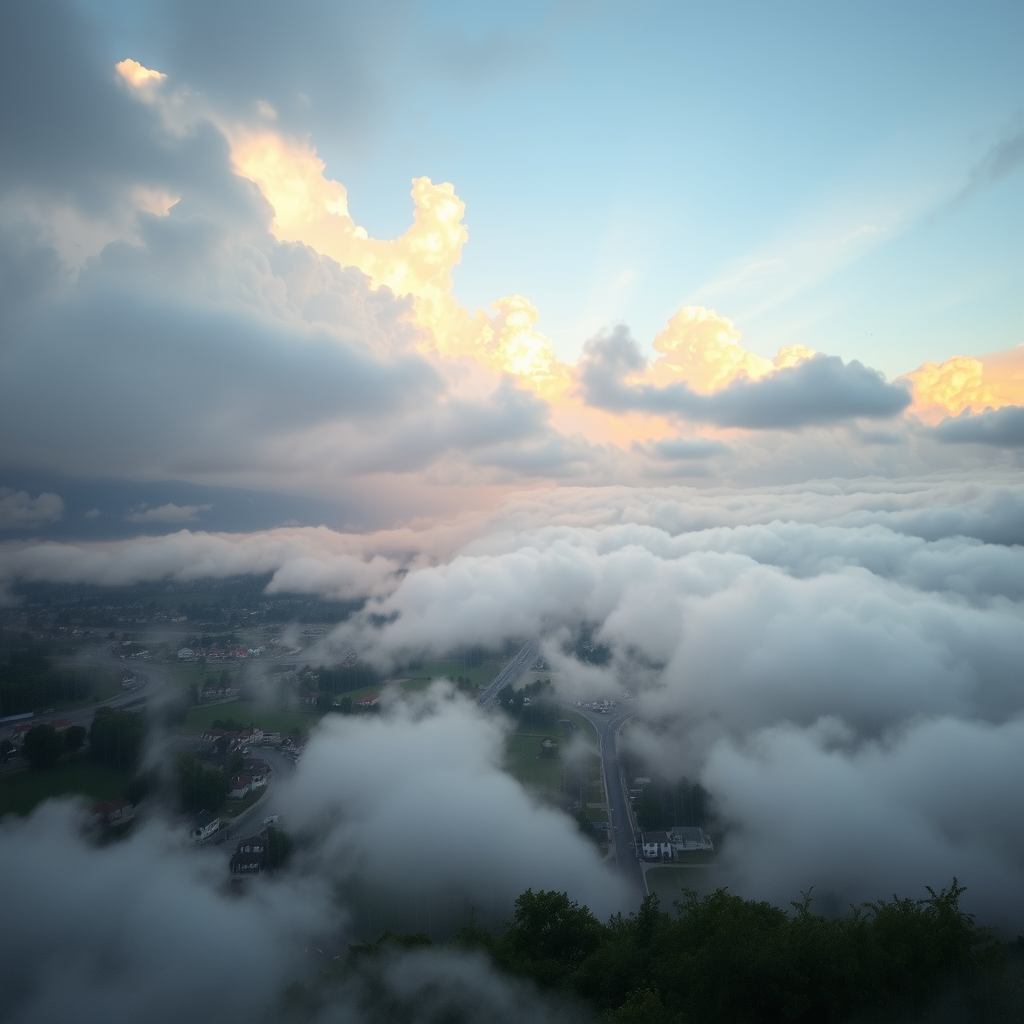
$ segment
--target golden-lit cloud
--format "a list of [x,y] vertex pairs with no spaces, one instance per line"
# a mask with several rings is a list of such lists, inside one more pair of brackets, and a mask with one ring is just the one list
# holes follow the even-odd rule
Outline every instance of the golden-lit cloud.
[[978,413],[987,408],[1024,404],[1024,347],[1019,346],[1014,349],[977,358],[962,356],[953,357],[940,364],[929,362],[907,375],[913,386],[915,412],[924,422],[935,423],[948,416],[968,411]]
[[166,79],[166,74],[145,67],[140,63],[131,59],[125,59],[115,65],[115,69],[123,81],[130,86],[138,90],[144,90]]
[[[510,375],[551,402],[553,424],[570,433],[581,433],[595,441],[625,442],[671,436],[679,429],[661,414],[610,412],[586,407],[575,389],[573,368],[558,358],[551,341],[537,327],[540,312],[524,295],[508,295],[495,299],[488,309],[468,310],[454,298],[452,276],[469,236],[465,220],[465,206],[451,183],[435,183],[425,176],[412,181],[413,219],[408,229],[395,239],[375,239],[350,216],[346,186],[328,177],[326,165],[309,142],[292,138],[266,123],[276,117],[269,104],[259,103],[257,124],[228,124],[210,113],[229,137],[235,172],[255,182],[273,208],[272,231],[279,240],[305,243],[343,266],[354,266],[366,274],[374,285],[412,299],[410,317],[421,330],[421,348],[449,360],[467,360],[489,372]],[[757,380],[814,356],[815,351],[802,345],[785,346],[771,359],[743,347],[739,330],[729,318],[702,306],[687,305],[678,310],[652,342],[657,357],[628,381],[660,387],[683,381],[696,393],[711,394],[738,380]],[[1008,353],[978,358],[957,356],[941,364],[927,363],[907,376],[914,393],[913,413],[932,424],[951,414],[1024,402],[1024,348]],[[154,90],[167,76],[131,59],[115,65],[119,77],[143,100],[170,107],[181,101]],[[159,196],[137,207],[164,213],[176,197]]]
[[466,310],[452,295],[452,270],[459,263],[468,232],[463,219],[465,207],[450,183],[436,184],[424,176],[413,181],[414,216],[411,227],[394,240],[374,239],[349,216],[346,188],[325,176],[326,166],[310,145],[290,140],[275,131],[258,132],[232,131],[232,157],[237,172],[257,183],[274,209],[273,232],[281,240],[300,241],[347,266],[356,266],[370,277],[375,287],[386,286],[399,295],[413,296],[415,321],[427,333],[428,345],[447,357],[471,356],[495,371],[511,373],[541,391],[550,392],[558,380],[568,380],[567,369],[556,357],[551,341],[534,328],[539,312],[523,296],[505,296],[492,303],[492,312]]
[[670,319],[666,329],[656,336],[653,346],[662,355],[651,365],[648,376],[651,383],[662,385],[684,379],[693,390],[703,393],[715,391],[742,376],[755,380],[779,368],[791,366],[815,354],[813,350],[800,345],[789,346],[780,350],[774,361],[744,349],[739,343],[741,335],[730,319],[701,306],[684,306]]

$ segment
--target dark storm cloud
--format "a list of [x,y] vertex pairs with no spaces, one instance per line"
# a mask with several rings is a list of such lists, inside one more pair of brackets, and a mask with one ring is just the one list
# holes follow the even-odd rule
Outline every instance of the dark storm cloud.
[[979,414],[964,414],[954,418],[947,418],[932,431],[933,436],[944,444],[959,444],[970,443],[987,445],[995,447],[1014,448],[1024,447],[1024,406],[1005,406],[998,409],[991,409]]
[[611,411],[646,411],[719,426],[753,429],[791,429],[814,424],[825,424],[856,417],[885,418],[895,416],[911,403],[910,391],[898,385],[887,384],[881,374],[855,361],[845,364],[837,357],[817,355],[793,367],[782,368],[759,380],[737,380],[712,395],[696,394],[685,381],[666,385],[625,384],[625,376],[645,370],[646,361],[626,328],[620,325],[611,332],[586,342],[577,373],[581,392],[588,404]]

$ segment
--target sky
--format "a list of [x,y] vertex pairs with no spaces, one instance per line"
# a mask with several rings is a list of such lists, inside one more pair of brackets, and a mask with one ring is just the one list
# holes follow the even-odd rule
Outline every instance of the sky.
[[[109,584],[268,574],[268,589],[366,602],[315,654],[325,663],[352,649],[383,670],[465,646],[539,637],[564,700],[638,695],[631,742],[659,777],[700,779],[719,813],[722,884],[783,905],[813,884],[831,906],[963,881],[968,908],[1008,934],[1019,934],[1024,886],[1021,778],[1024,498],[1024,11],[1019,4],[517,4],[37,0],[0,11],[0,601],[15,607],[24,581]],[[501,729],[442,685],[420,703],[388,705],[372,735],[330,720],[315,737],[293,795],[295,819],[361,822],[329,829],[289,899],[269,887],[258,907],[225,911],[217,927],[283,984],[282,949],[322,928],[320,885],[367,872],[364,841],[425,807],[424,864],[411,886],[452,885],[479,896],[479,878],[444,862],[454,778],[480,820],[522,839],[494,860],[500,898],[527,884],[563,886],[605,912],[616,906],[617,884],[561,819],[548,815],[500,771]],[[46,988],[45,929],[13,952],[40,966],[17,993],[19,1020],[50,1019],[61,1001],[139,1015],[174,1011],[158,943],[139,950],[152,972],[130,1001],[98,984],[87,956],[65,987]],[[0,823],[0,853],[30,865],[49,849],[106,879],[97,854],[77,837],[73,805],[49,806],[25,823]],[[165,860],[183,899],[204,902],[214,870],[184,854],[161,819],[113,857]],[[368,809],[348,781],[359,746],[394,798]],[[584,624],[611,654],[601,668],[576,660],[571,643]],[[32,876],[27,895],[76,875],[60,866]],[[265,914],[265,942],[249,945],[250,914]],[[149,908],[175,934],[175,900]],[[127,907],[118,943],[142,926]]]

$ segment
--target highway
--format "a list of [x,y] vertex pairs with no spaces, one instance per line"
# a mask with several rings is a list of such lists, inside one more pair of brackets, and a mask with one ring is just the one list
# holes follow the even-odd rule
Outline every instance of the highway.
[[[130,709],[144,703],[171,680],[170,674],[164,669],[152,664],[135,661],[129,662],[112,656],[104,649],[97,649],[87,656],[87,661],[96,666],[116,669],[131,668],[137,678],[143,679],[140,685],[106,700],[80,708],[49,714],[37,714],[33,717],[7,722],[0,726],[0,737],[9,736],[14,725],[27,724],[34,726],[50,724],[61,719],[89,729],[99,707]],[[5,765],[0,766],[0,772],[24,769],[26,763],[19,757],[14,757]]]
[[494,704],[498,694],[504,686],[510,685],[514,686],[540,654],[539,643],[535,640],[530,640],[519,651],[492,680],[478,698],[477,702],[480,707],[488,707]]
[[617,745],[618,734],[623,725],[632,717],[632,711],[615,708],[604,714],[585,708],[574,708],[594,725],[597,733],[617,868],[626,883],[629,894],[630,910],[637,910],[648,891],[636,848],[637,834],[634,827],[627,787],[618,758]]

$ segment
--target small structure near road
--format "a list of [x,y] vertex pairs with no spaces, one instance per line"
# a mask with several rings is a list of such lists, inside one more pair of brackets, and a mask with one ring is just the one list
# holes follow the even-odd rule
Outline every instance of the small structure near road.
[[714,852],[714,846],[710,837],[699,827],[684,827],[678,826],[666,831],[654,831],[641,833],[642,856],[648,860],[671,859],[678,853],[697,851]]
[[93,804],[90,808],[90,813],[95,821],[111,827],[117,827],[125,824],[134,819],[135,815],[135,806],[125,798],[111,801],[103,801]]
[[220,829],[220,817],[212,811],[202,810],[195,818],[191,835],[192,840],[196,842],[201,842],[208,838]]
[[240,840],[236,849],[230,860],[230,870],[232,875],[252,875],[259,874],[267,867],[268,857],[268,839],[265,833],[260,834]]
[[229,788],[228,797],[232,799],[242,799],[249,794],[251,788],[251,781],[248,775],[238,775],[231,778],[229,782]]

